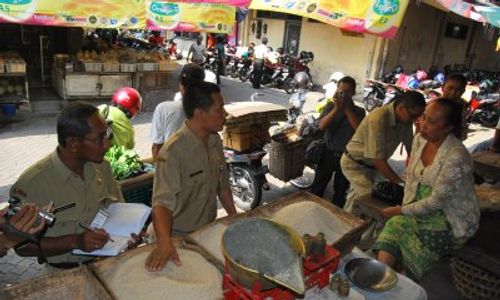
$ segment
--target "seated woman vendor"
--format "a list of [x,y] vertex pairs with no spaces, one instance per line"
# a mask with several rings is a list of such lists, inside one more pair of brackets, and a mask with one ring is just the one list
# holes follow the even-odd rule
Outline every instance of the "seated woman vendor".
[[422,117],[420,133],[415,136],[408,168],[403,205],[384,209],[382,213],[386,218],[390,218],[386,223],[374,246],[374,250],[378,252],[378,260],[392,267],[402,267],[404,272],[417,281],[443,256],[464,244],[467,239],[473,236],[478,227],[480,214],[479,205],[474,193],[473,162],[467,150],[460,140],[462,127],[462,105],[447,98],[439,98],[428,104]]

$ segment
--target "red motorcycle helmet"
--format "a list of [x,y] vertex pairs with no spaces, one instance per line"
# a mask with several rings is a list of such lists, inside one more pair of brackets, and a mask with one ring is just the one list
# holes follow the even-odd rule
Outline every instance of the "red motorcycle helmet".
[[132,119],[134,117],[139,113],[142,108],[142,98],[140,94],[136,89],[128,87],[124,87],[117,89],[114,93],[112,97],[112,103],[118,106],[126,113],[128,118]]

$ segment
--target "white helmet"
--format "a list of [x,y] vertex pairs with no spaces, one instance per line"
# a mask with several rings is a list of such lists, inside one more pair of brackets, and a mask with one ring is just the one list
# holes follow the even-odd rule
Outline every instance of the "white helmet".
[[336,83],[346,75],[341,72],[336,71],[338,72],[334,72],[330,77],[329,80],[330,82],[334,82]]

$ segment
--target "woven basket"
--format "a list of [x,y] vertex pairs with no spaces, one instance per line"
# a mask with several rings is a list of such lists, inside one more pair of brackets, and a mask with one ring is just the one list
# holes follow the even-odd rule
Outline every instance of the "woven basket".
[[500,299],[500,278],[494,274],[467,262],[457,257],[454,257],[451,262],[452,275],[457,289],[464,298],[474,300],[481,300]]
[[125,202],[130,203],[142,203],[151,206],[154,173],[146,173],[130,179],[123,180],[119,182],[121,187]]
[[269,171],[271,175],[283,181],[287,181],[302,176],[305,165],[305,153],[307,146],[311,141],[308,137],[303,139],[289,143],[280,143],[273,140],[270,144],[268,151],[269,153]]

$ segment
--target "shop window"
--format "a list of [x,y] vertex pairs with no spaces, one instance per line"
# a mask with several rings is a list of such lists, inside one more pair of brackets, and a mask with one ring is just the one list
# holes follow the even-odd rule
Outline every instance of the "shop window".
[[275,12],[270,11],[266,11],[258,10],[257,13],[256,17],[259,18],[277,19],[286,20],[300,20],[303,18],[300,16],[290,14]]
[[454,23],[448,22],[446,26],[445,35],[445,37],[465,40],[467,37],[468,30],[468,26]]

